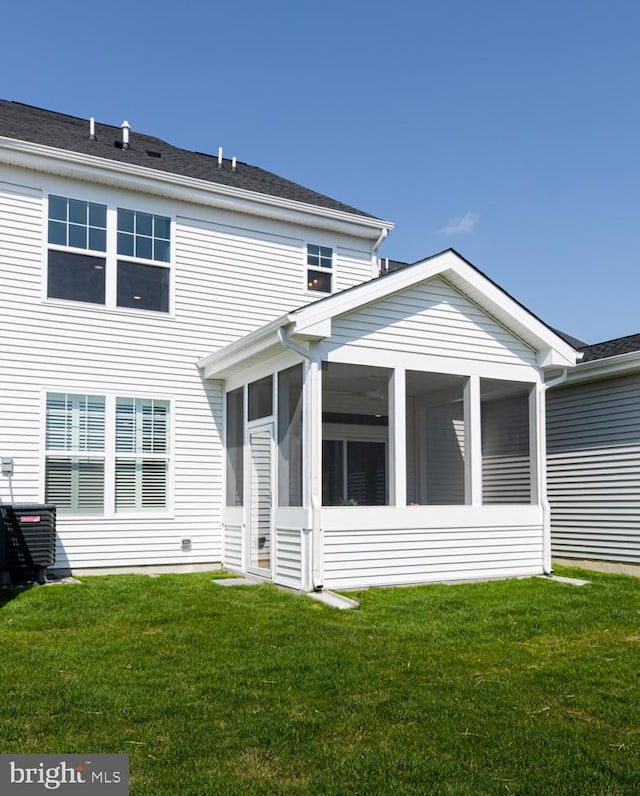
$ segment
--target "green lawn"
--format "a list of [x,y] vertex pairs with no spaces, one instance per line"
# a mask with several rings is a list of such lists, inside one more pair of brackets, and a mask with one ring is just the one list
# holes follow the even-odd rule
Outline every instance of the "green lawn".
[[130,757],[132,795],[144,794],[337,794],[640,794],[640,579],[589,573],[591,584],[580,588],[538,579],[358,592],[361,608],[338,612],[301,595],[280,591],[271,586],[224,588],[211,583],[211,575],[86,577],[80,585],[56,585],[25,590],[0,589],[0,753],[128,753]]

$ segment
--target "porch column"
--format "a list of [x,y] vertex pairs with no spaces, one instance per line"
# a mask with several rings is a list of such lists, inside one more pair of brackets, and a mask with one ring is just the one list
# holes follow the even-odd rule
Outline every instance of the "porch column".
[[530,392],[530,445],[532,504],[538,503],[542,506],[543,514],[543,569],[545,573],[550,573],[552,569],[551,538],[551,512],[547,494],[546,465],[546,386],[542,383],[538,383]]
[[467,505],[482,506],[482,464],[480,376],[473,375],[468,378],[464,391],[465,449],[465,501]]
[[314,360],[308,360],[306,366],[306,400],[305,423],[307,430],[307,448],[308,454],[306,458],[308,474],[306,481],[309,493],[308,500],[312,510],[311,547],[311,587],[315,589],[321,588],[323,584],[323,546],[321,520],[322,496],[322,369],[321,362]]
[[406,503],[406,372],[404,368],[395,368],[390,380],[389,403],[389,504],[398,507],[404,507]]

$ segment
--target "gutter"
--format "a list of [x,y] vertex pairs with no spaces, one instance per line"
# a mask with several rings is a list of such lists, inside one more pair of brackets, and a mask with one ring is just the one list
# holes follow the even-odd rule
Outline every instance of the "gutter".
[[[309,489],[312,513],[311,533],[312,543],[312,561],[311,584],[313,591],[319,592],[323,590],[322,542],[320,480],[313,477],[313,468],[310,468]],[[308,350],[292,342],[288,337],[284,327],[280,326],[277,331],[278,338],[283,347],[291,350],[303,357],[309,364],[309,402],[313,401],[313,396],[317,393],[315,388],[318,375],[318,362],[313,358]],[[313,416],[310,410],[309,415],[309,455],[306,461],[317,462],[321,451],[314,450],[318,443],[311,421]]]

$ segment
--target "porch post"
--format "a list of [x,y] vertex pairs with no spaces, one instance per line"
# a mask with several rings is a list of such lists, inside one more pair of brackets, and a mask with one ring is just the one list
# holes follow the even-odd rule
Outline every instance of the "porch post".
[[322,497],[322,369],[321,362],[312,359],[307,361],[307,377],[306,381],[307,403],[306,417],[308,448],[307,464],[308,470],[308,497],[312,512],[311,545],[311,586],[315,591],[322,588],[324,579],[323,570],[323,545],[321,521]]
[[398,507],[406,506],[406,372],[404,368],[395,368],[390,381],[389,404],[389,504]]
[[546,462],[546,387],[543,383],[537,383],[531,392],[530,405],[530,421],[532,425],[530,437],[530,443],[532,494],[532,502],[537,502],[542,506],[543,516],[543,571],[548,574],[552,572],[551,533],[551,511],[547,495]]
[[482,464],[480,376],[473,375],[468,378],[464,391],[465,448],[465,501],[467,505],[482,506]]

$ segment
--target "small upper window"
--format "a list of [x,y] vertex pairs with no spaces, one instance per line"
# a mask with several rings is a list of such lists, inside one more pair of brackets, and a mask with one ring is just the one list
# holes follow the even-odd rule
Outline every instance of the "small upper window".
[[332,248],[313,244],[307,244],[307,288],[310,290],[329,293],[332,293],[333,257],[333,252]]
[[117,215],[117,229],[118,235],[117,252],[119,256],[139,258],[161,262],[170,262],[170,222],[169,218],[142,212],[118,208]]
[[97,204],[85,201],[49,195],[49,204],[48,242],[50,244],[102,252],[106,251],[106,205]]

